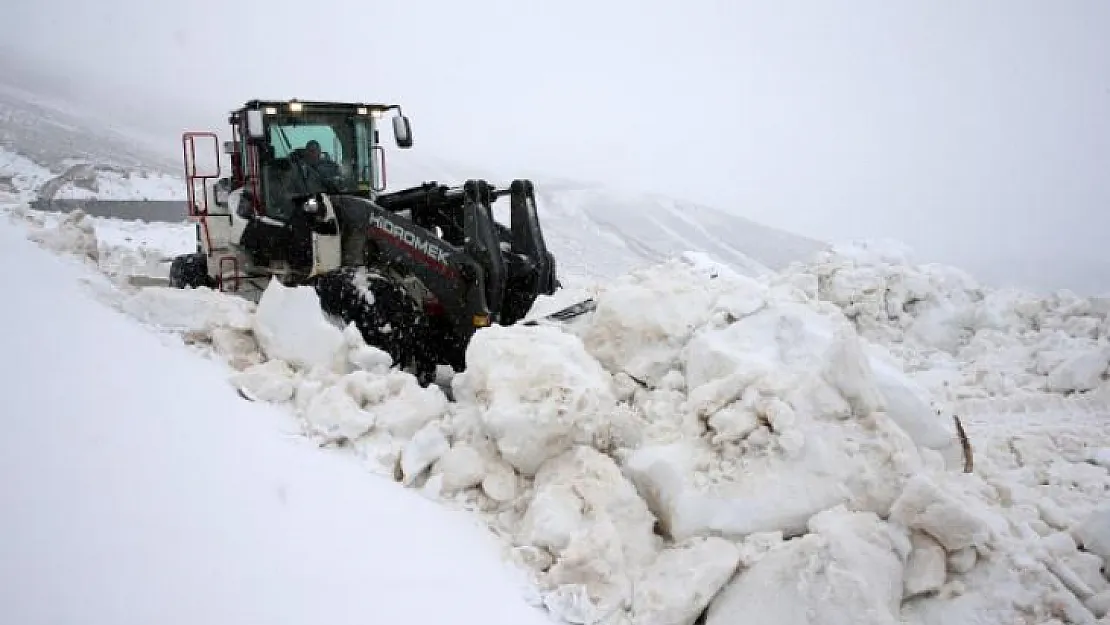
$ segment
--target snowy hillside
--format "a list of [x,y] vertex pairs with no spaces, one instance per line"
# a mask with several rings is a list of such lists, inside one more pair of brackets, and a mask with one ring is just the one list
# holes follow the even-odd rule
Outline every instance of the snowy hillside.
[[575,251],[571,256],[582,264],[567,268],[576,273],[612,279],[634,267],[647,263],[657,263],[689,249],[702,251],[746,274],[755,276],[785,267],[788,263],[807,258],[825,246],[816,241],[778,230],[704,206],[663,197],[623,193],[603,188],[556,183],[544,186],[538,192],[538,202],[544,207],[545,227],[564,252]]
[[0,83],[0,146],[19,153],[58,173],[74,162],[84,162],[149,171],[153,173],[180,175],[181,165],[179,160],[147,147],[140,135],[128,129],[108,127],[103,121],[92,118],[82,112],[80,106],[46,98],[9,84]]
[[[63,296],[4,281],[22,293],[16,326],[97,327],[97,344],[124,342],[128,359],[112,394],[80,399],[82,409],[57,412],[82,421],[49,426],[78,440],[86,427],[104,429],[98,437],[125,436],[136,425],[113,416],[121,404],[141,405],[158,388],[168,397],[181,387],[167,371],[206,370],[188,388],[219,415],[188,411],[170,420],[161,405],[141,408],[143,436],[166,450],[138,456],[161,467],[162,457],[211,454],[203,445],[224,445],[253,460],[257,455],[238,432],[269,422],[314,442],[322,459],[306,459],[280,474],[322,484],[336,482],[323,464],[355,460],[367,471],[366,480],[391,479],[448,509],[464,510],[493,530],[507,564],[531,579],[526,597],[560,623],[689,625],[704,610],[707,625],[762,623],[1107,623],[1110,606],[1110,506],[1110,309],[1105,301],[1060,294],[1048,299],[984,289],[955,268],[911,265],[897,248],[862,246],[832,250],[758,281],[743,276],[695,252],[597,285],[598,311],[570,326],[489,328],[478,333],[468,353],[468,370],[450,381],[456,401],[387,366],[388,357],[323,319],[310,291],[272,286],[258,305],[209,291],[128,288],[105,278],[95,226],[77,215],[44,223],[11,208],[12,226],[65,257],[71,276],[34,270],[70,290]],[[94,377],[80,371],[81,340],[65,368],[29,374],[20,387],[24,415],[48,393],[43,380],[83,390]],[[164,337],[168,367],[147,334],[144,347],[131,348],[142,332],[105,312],[77,311],[83,322],[55,320],[83,291]],[[67,529],[48,525],[38,528],[53,557],[95,562],[66,552]],[[242,479],[240,500],[265,501],[274,491],[269,482]],[[20,265],[34,269],[47,260],[17,241],[5,246]],[[401,543],[414,533],[367,519],[358,537],[391,531]],[[279,487],[329,522],[345,513]],[[69,454],[35,456],[24,445],[16,463],[73,462]],[[207,492],[196,483],[197,492],[241,513],[229,491]],[[30,331],[5,353],[40,354]],[[255,404],[232,402],[212,366]],[[134,557],[157,542],[116,546]],[[18,594],[32,597],[40,578],[30,577]],[[971,445],[964,449],[951,415],[957,415]],[[114,246],[144,237],[138,224]],[[48,434],[32,430],[8,438],[40,440]],[[223,424],[217,437],[206,435],[212,417]],[[313,545],[311,566],[329,566]],[[105,325],[128,336],[103,339]],[[202,525],[177,531],[203,538]],[[336,577],[359,575],[337,564]],[[23,428],[48,426],[23,418]]]

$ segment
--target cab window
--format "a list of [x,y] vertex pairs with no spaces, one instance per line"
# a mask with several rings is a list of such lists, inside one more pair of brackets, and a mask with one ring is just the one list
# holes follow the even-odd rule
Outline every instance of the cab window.
[[321,124],[298,124],[294,125],[274,124],[270,126],[270,143],[273,147],[275,158],[287,158],[295,151],[302,150],[309,141],[314,140],[318,142],[323,153],[332,160],[336,162],[343,162],[345,158],[343,146],[332,126]]

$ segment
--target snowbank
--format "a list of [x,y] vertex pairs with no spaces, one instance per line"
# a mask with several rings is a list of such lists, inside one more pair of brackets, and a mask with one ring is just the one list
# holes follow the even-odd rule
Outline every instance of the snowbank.
[[151,223],[90,216],[79,210],[66,214],[32,210],[20,203],[5,207],[0,200],[0,208],[7,208],[8,219],[29,228],[31,237],[57,252],[86,256],[95,261],[100,270],[120,285],[126,285],[129,277],[168,278],[170,263],[175,256],[194,251],[196,246],[195,225],[187,223]]
[[78,282],[82,265],[38,251],[7,224],[0,224],[0,262],[23,270],[2,272],[0,289],[21,295],[5,305],[2,352],[10,365],[5,371],[5,415],[10,417],[0,448],[0,497],[5,503],[0,525],[0,620],[12,623],[64,622],[129,623],[470,623],[516,625],[548,621],[520,599],[520,589],[496,557],[495,541],[465,516],[453,514],[390,483],[370,479],[347,459],[324,453],[279,431],[284,412],[241,400],[224,382],[221,367],[166,344],[154,333],[90,299]]
[[[283,405],[314,442],[352,454],[367,468],[445,504],[475,513],[501,538],[506,556],[531,578],[534,603],[566,623],[689,625],[708,607],[708,623],[793,622],[955,623],[974,622],[1094,622],[1109,607],[1098,503],[1110,489],[1110,475],[1099,463],[1110,433],[1096,423],[1110,412],[1090,391],[1088,414],[1050,413],[1042,424],[968,412],[960,402],[1001,392],[1021,403],[1026,394],[1066,399],[1051,389],[1093,383],[1103,349],[1107,308],[1098,300],[1061,297],[1037,300],[986,292],[957,271],[909,265],[904,249],[844,248],[765,280],[746,277],[700,254],[690,254],[591,288],[598,310],[569,324],[485,328],[476,334],[467,351],[468,368],[450,381],[454,402],[437,386],[423,388],[350,329],[333,326],[319,313],[309,290],[269,286],[258,307],[228,308],[218,294],[190,290],[172,309],[183,318],[154,314],[161,291],[150,288],[130,297],[132,315],[179,332],[232,366],[231,380],[247,398]],[[963,416],[975,454],[974,473],[958,473],[965,460],[950,415]],[[549,310],[558,297],[538,302],[534,315]]]

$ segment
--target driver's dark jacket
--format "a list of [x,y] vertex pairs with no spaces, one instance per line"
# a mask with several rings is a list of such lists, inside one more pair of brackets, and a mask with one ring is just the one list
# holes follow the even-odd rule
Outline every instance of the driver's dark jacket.
[[291,182],[294,192],[309,194],[328,191],[329,187],[334,186],[337,179],[341,176],[339,168],[333,161],[318,160],[314,165],[304,161],[296,165],[302,174],[304,179],[294,171]]

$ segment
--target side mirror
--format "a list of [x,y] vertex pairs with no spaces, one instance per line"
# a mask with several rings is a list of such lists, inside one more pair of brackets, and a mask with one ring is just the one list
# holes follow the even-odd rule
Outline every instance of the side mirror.
[[253,109],[247,111],[247,127],[248,135],[252,138],[264,138],[265,134],[264,130],[263,115],[262,110]]
[[315,197],[311,197],[304,202],[303,207],[306,213],[314,215],[319,211],[320,205],[319,200]]
[[413,142],[410,123],[407,117],[400,115],[392,117],[393,130],[398,147],[405,149],[412,147]]

